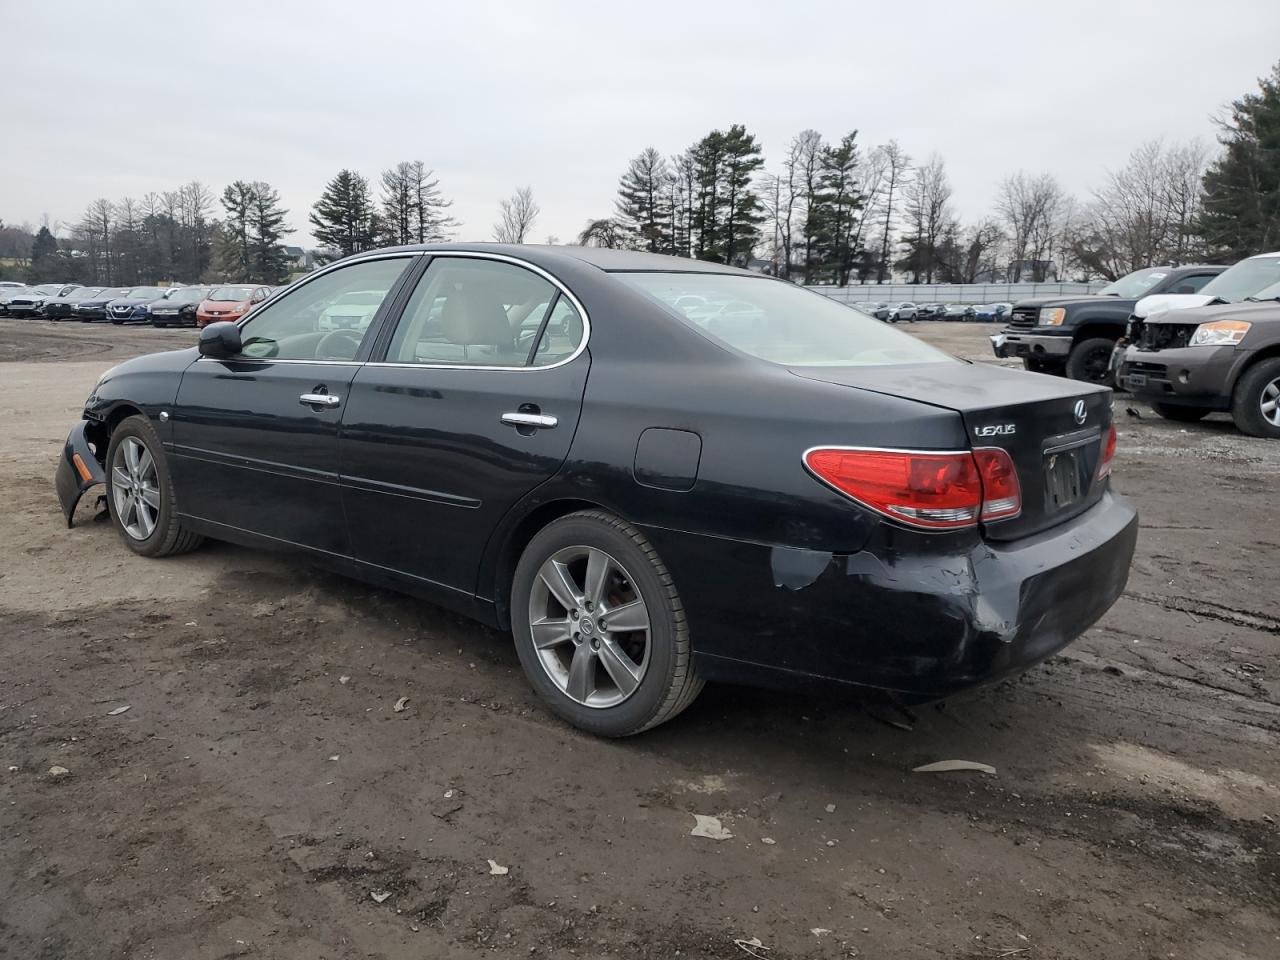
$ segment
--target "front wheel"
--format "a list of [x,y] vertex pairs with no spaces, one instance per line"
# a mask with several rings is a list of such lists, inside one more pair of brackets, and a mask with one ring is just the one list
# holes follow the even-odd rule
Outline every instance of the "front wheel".
[[1075,345],[1068,356],[1065,366],[1066,375],[1072,379],[1115,388],[1114,374],[1111,368],[1111,358],[1114,347],[1114,341],[1106,338],[1097,337],[1083,340]]
[[135,415],[122,420],[111,435],[107,453],[107,501],[112,522],[127,546],[134,552],[147,557],[162,557],[187,552],[200,544],[204,538],[182,527],[177,515],[174,489],[166,457],[156,434],[145,416]]
[[1049,374],[1061,374],[1063,371],[1061,362],[1047,360],[1031,357],[1024,357],[1023,360],[1024,369],[1030,372]]
[[1231,411],[1233,419],[1238,429],[1253,436],[1280,439],[1280,357],[1273,357],[1256,363],[1245,371],[1238,381],[1234,392]]
[[628,736],[656,726],[685,710],[704,686],[695,669],[684,610],[672,578],[648,540],[630,524],[601,511],[586,511],[559,518],[537,533],[523,552],[514,574],[511,614],[518,656],[533,687],[554,712],[581,730],[608,737]]

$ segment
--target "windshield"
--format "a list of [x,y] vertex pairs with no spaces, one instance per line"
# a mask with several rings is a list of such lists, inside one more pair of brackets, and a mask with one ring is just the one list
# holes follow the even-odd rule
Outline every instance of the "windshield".
[[1169,275],[1168,269],[1144,269],[1129,274],[1117,280],[1098,291],[1098,295],[1106,295],[1129,299],[1137,299],[1143,297],[1162,280]]
[[128,296],[135,299],[157,299],[163,296],[164,290],[160,288],[152,287],[138,287],[131,290]]
[[113,299],[122,298],[128,296],[130,292],[128,288],[113,288],[102,291],[101,296],[102,299]]
[[1259,296],[1260,292],[1280,282],[1280,256],[1254,257],[1239,262],[1206,284],[1199,292],[1203,295],[1233,304],[1251,296]]
[[62,289],[62,285],[58,284],[43,284],[32,288],[32,292],[47,295],[57,294]]
[[952,357],[834,300],[778,280],[732,275],[664,273],[619,273],[614,276],[650,297],[668,311],[716,341],[760,359],[784,365],[846,366],[952,362]]
[[226,286],[215,289],[209,296],[209,300],[221,302],[235,302],[250,300],[254,288],[246,286]]
[[179,289],[172,293],[168,298],[169,301],[175,303],[182,303],[197,302],[203,299],[206,293],[206,288],[191,287]]

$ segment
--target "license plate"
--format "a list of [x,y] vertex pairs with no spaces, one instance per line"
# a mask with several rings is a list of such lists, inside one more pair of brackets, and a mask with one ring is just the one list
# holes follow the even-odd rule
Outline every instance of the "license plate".
[[1069,506],[1079,500],[1084,494],[1086,485],[1081,472],[1081,463],[1077,450],[1067,450],[1047,455],[1045,462],[1046,488],[1046,500],[1050,510],[1057,510]]
[[1131,374],[1126,377],[1127,384],[1132,387],[1138,387],[1145,386],[1147,382],[1147,378],[1145,374]]

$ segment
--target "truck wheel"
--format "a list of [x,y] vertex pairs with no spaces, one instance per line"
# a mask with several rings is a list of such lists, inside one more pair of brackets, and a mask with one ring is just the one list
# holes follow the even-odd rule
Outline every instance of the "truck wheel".
[[1096,337],[1082,340],[1073,347],[1066,361],[1065,372],[1068,378],[1115,388],[1115,381],[1109,365],[1115,341],[1105,338]]
[[1195,422],[1203,419],[1210,411],[1204,408],[1192,407],[1151,401],[1150,405],[1156,414],[1165,419],[1180,422]]
[[1233,419],[1238,429],[1247,434],[1254,436],[1280,439],[1280,357],[1273,357],[1261,361],[1248,368],[1240,378],[1235,387],[1231,410]]
[[1063,367],[1062,362],[1029,357],[1024,357],[1023,360],[1024,369],[1031,372],[1048,374],[1061,375],[1063,371]]

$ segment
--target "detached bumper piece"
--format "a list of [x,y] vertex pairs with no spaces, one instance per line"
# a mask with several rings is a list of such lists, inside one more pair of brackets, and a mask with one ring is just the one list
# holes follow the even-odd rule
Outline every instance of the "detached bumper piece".
[[94,486],[105,483],[105,472],[94,453],[88,438],[88,431],[91,426],[90,421],[82,420],[72,430],[66,440],[55,478],[55,487],[68,527],[72,528],[74,512],[84,493]]
[[1072,342],[1070,337],[1032,335],[1013,332],[1007,330],[990,337],[994,355],[1000,358],[1063,359],[1070,353]]

